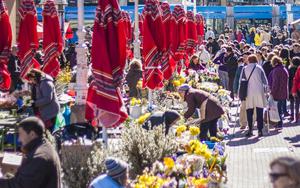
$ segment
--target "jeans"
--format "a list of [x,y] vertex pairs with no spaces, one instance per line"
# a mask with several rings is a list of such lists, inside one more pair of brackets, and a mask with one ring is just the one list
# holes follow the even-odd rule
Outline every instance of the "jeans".
[[300,98],[298,97],[290,97],[290,105],[291,115],[294,119],[294,115],[296,115],[296,119],[299,115],[297,114],[299,114],[299,110]]
[[[256,114],[257,126],[259,131],[262,131],[264,125],[263,120],[263,108],[256,108]],[[247,111],[247,119],[248,123],[249,131],[252,131],[253,129],[253,117],[254,109],[252,108],[253,109],[249,109],[245,110]]]
[[210,134],[210,137],[216,137],[217,135],[217,123],[219,118],[216,119],[212,120],[208,122],[202,123],[200,127],[200,139],[201,141],[205,141],[208,140],[208,135],[207,137],[208,130]]
[[286,100],[280,100],[276,101],[279,102],[277,104],[279,116],[280,117],[280,121],[278,122],[278,126],[282,126],[283,124],[283,118],[282,118],[284,111],[284,107],[286,104]]
[[233,87],[235,87],[233,85],[234,81],[234,77],[229,77],[228,82],[228,90],[231,92],[230,95],[231,98],[234,99],[234,91]]
[[283,113],[288,113],[287,110],[287,100],[283,100]]

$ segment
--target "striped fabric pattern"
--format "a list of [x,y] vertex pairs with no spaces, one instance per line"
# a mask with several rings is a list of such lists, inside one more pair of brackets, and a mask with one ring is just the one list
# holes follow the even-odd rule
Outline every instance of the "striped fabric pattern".
[[99,0],[94,24],[92,43],[92,49],[91,54],[92,58],[92,71],[94,79],[90,84],[87,97],[86,119],[91,120],[98,120],[100,126],[104,126],[108,128],[119,126],[123,122],[125,121],[128,116],[122,107],[123,103],[120,90],[120,86],[123,78],[123,71],[125,66],[127,37],[126,32],[126,23],[121,13],[117,0]]
[[5,13],[7,10],[4,0],[0,0],[0,17],[1,19],[1,15]]
[[21,0],[21,2],[18,12],[19,10],[19,13],[22,19],[24,19],[27,14],[29,14],[36,15],[37,13],[34,2],[32,1],[34,0]]

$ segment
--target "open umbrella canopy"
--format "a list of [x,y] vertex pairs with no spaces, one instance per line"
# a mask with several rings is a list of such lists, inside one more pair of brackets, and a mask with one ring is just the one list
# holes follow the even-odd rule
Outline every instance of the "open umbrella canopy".
[[43,13],[43,43],[44,57],[44,61],[42,70],[46,73],[50,75],[55,78],[58,74],[60,70],[60,66],[59,62],[57,58],[62,52],[63,48],[63,44],[62,37],[60,29],[58,14],[56,7],[54,3],[54,0],[47,0],[44,6]]
[[163,75],[165,80],[169,80],[171,77],[176,67],[176,64],[172,57],[171,59],[170,56],[170,50],[172,43],[171,37],[170,33],[172,32],[171,27],[171,22],[172,14],[170,8],[170,6],[168,2],[164,2],[160,5],[162,12],[162,19],[165,31],[163,34],[166,41],[166,50],[164,54],[163,55],[162,62],[161,67],[162,65],[162,69]]
[[186,26],[187,32],[187,46],[186,51],[189,56],[193,55],[193,54],[195,50],[196,44],[198,39],[197,35],[196,22],[194,17],[194,13],[191,11],[187,11],[187,28]]
[[21,78],[25,79],[26,75],[31,68],[39,68],[39,63],[34,58],[35,52],[38,47],[37,23],[37,14],[35,6],[33,0],[22,0],[20,5],[19,12],[21,19],[20,24],[20,28],[18,38],[18,56],[20,60],[21,64],[21,75],[20,73]]
[[204,30],[204,22],[203,15],[202,17],[199,13],[195,15],[196,22],[197,34],[198,38],[198,42],[197,42],[199,45],[202,44],[203,38],[205,33]]
[[94,79],[91,83],[88,91],[86,113],[86,119],[91,120],[97,118],[101,126],[110,127],[116,127],[126,120],[127,116],[125,109],[122,108],[123,104],[119,87],[123,76],[123,71],[125,66],[126,54],[126,26],[121,14],[121,11],[119,6],[117,0],[99,0],[96,12],[93,34],[91,55],[92,69]]
[[158,89],[163,87],[163,74],[161,70],[161,66],[162,58],[164,51],[166,51],[166,42],[164,32],[165,32],[163,23],[162,18],[162,12],[159,6],[158,0],[146,0],[143,12],[143,17],[144,17],[142,26],[143,33],[142,31],[143,39],[143,48],[142,52],[144,61],[144,74],[143,76],[144,86],[153,89]]
[[7,65],[11,46],[12,42],[12,32],[8,14],[4,3],[3,0],[0,0],[0,26],[1,30],[0,39],[0,89],[1,91],[5,91],[9,90],[11,82],[11,80],[9,72],[7,68]]
[[174,60],[177,64],[178,67],[177,70],[179,73],[182,66],[182,61],[187,57],[185,56],[186,50],[187,37],[186,28],[186,15],[184,10],[182,6],[178,5],[176,5],[172,13],[171,28],[172,29],[171,36],[172,43],[171,48],[171,53]]

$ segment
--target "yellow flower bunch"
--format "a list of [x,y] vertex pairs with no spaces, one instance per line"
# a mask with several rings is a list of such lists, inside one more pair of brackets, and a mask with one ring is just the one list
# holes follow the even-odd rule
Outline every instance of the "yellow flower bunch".
[[173,86],[178,87],[181,85],[180,81],[178,80],[173,80],[172,84],[173,82]]
[[195,126],[191,126],[189,129],[190,133],[192,136],[196,136],[200,134],[200,129],[199,128]]
[[143,115],[138,118],[137,123],[141,125],[142,124],[150,117],[151,113],[147,113]]
[[172,169],[175,165],[175,163],[173,159],[169,157],[165,157],[164,160],[164,164],[168,169]]
[[156,176],[150,175],[146,173],[146,174],[141,175],[138,179],[138,181],[134,186],[134,188],[159,188],[161,187],[165,184],[167,180],[165,180],[161,178]]
[[176,134],[179,138],[183,132],[187,130],[187,127],[185,125],[181,125],[177,127],[176,130]]
[[218,95],[223,96],[225,96],[229,94],[229,91],[228,91],[224,89],[219,89],[218,91]]
[[132,98],[130,101],[130,105],[132,106],[139,105],[142,103],[141,100],[141,99]]
[[206,188],[209,181],[207,178],[202,178],[196,179],[198,178],[193,177],[191,181],[193,186],[195,186],[195,188]]
[[187,144],[185,148],[186,150],[189,154],[194,154],[202,156],[206,159],[209,159],[212,155],[210,151],[209,152],[208,148],[206,144],[199,143],[201,142],[197,140],[191,140],[188,145]]
[[66,84],[70,83],[70,82],[72,78],[72,74],[70,66],[66,66],[65,68],[60,71],[56,79],[56,80],[58,83],[62,83]]
[[180,76],[179,81],[182,85],[183,84],[186,82],[186,78],[182,76]]
[[216,137],[210,137],[210,140],[213,142],[221,142],[221,140]]

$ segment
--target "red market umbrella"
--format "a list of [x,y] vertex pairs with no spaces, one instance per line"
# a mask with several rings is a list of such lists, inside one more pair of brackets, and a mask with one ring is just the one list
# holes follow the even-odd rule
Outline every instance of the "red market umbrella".
[[20,60],[21,64],[21,75],[20,73],[21,78],[25,79],[26,75],[31,68],[39,68],[40,66],[38,62],[34,58],[35,52],[38,47],[37,23],[37,14],[33,0],[22,0],[20,5],[19,12],[21,18],[18,39],[18,56]]
[[172,32],[171,27],[171,20],[172,16],[169,3],[165,2],[163,2],[160,7],[161,7],[162,13],[162,18],[164,26],[165,32],[163,33],[166,41],[166,50],[164,54],[163,53],[162,64],[162,69],[163,75],[165,80],[169,80],[173,73],[176,67],[176,63],[175,62],[170,56],[171,39],[170,34]]
[[187,38],[186,29],[186,15],[184,10],[180,5],[176,5],[174,8],[172,15],[171,26],[172,32],[170,32],[172,43],[171,47],[171,51],[172,57],[177,64],[178,66],[177,71],[180,72],[181,66],[182,66],[181,61],[185,59],[186,47]]
[[194,16],[194,13],[191,11],[187,11],[187,23],[186,27],[187,31],[186,30],[187,36],[187,42],[186,51],[189,56],[193,55],[193,54],[195,50],[197,39],[198,41],[197,35],[197,31],[196,24]]
[[0,90],[3,91],[7,91],[10,89],[11,79],[9,72],[7,68],[8,60],[10,52],[11,45],[12,43],[12,32],[8,14],[4,3],[3,0],[0,0],[0,26],[1,30],[0,39]]
[[125,30],[126,34],[127,48],[127,59],[131,59],[133,58],[133,54],[131,49],[131,45],[133,38],[133,31],[131,25],[131,20],[128,12],[124,11],[122,11],[122,18],[124,21],[126,25],[126,29]]
[[43,13],[43,43],[44,57],[44,61],[42,70],[46,73],[50,75],[55,78],[58,74],[60,70],[60,65],[58,60],[57,57],[62,53],[63,47],[62,35],[61,34],[59,22],[58,13],[53,0],[47,0],[44,6]]
[[196,14],[195,18],[196,20],[196,26],[197,30],[198,42],[199,45],[202,44],[203,38],[205,33],[204,30],[204,21],[203,17],[199,14]]
[[116,127],[126,120],[128,116],[123,108],[122,109],[123,103],[119,86],[120,86],[126,59],[126,26],[124,21],[122,18],[120,9],[117,0],[99,0],[95,18],[93,34],[91,55],[92,69],[94,79],[91,83],[88,91],[86,113],[86,119],[93,121],[96,117],[102,126],[108,127]]
[[158,89],[163,87],[163,74],[161,70],[162,55],[166,49],[166,45],[164,35],[164,26],[162,20],[162,12],[159,6],[158,0],[147,0],[144,7],[143,14],[144,18],[143,23],[143,48],[142,52],[144,61],[144,73],[143,77],[144,77],[143,81],[144,86],[150,89]]
[[72,29],[70,25],[71,24],[69,24],[66,31],[65,38],[68,39],[72,39],[74,36]]

